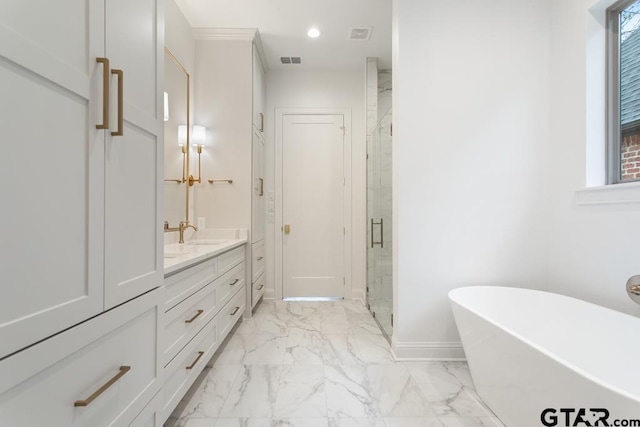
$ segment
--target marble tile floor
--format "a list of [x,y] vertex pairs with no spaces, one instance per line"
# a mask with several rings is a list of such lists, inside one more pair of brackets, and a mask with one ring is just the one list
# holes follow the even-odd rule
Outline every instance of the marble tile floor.
[[264,301],[257,306],[252,319],[241,322],[229,336],[163,427],[254,427],[273,426],[318,427],[485,427],[504,427],[476,394],[466,363],[458,362],[396,362],[384,337],[369,312],[358,301],[302,302]]

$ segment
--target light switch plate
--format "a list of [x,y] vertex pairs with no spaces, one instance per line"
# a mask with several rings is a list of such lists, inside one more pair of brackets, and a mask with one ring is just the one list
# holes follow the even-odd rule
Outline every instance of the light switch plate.
[[275,195],[273,191],[269,191],[268,194],[268,200],[269,202],[273,202],[275,199]]
[[273,213],[269,213],[267,217],[267,222],[272,224],[273,223],[275,222],[275,215]]
[[197,220],[197,228],[200,229],[205,229],[206,227],[206,218],[204,217],[198,217]]
[[273,201],[269,201],[268,204],[268,212],[275,212],[275,203]]

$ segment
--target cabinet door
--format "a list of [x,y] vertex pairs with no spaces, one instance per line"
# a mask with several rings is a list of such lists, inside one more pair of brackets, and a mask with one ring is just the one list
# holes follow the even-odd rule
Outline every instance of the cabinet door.
[[262,132],[264,131],[264,98],[265,100],[264,91],[265,88],[264,83],[264,77],[262,63],[255,44],[253,46],[253,125]]
[[264,236],[264,215],[265,209],[264,202],[265,198],[264,183],[264,143],[260,132],[255,128],[253,129],[252,150],[252,171],[253,181],[252,204],[252,218],[251,241],[253,243],[263,240]]
[[[123,111],[122,136],[112,136],[109,131],[106,145],[105,250],[105,308],[109,308],[160,285],[163,277],[162,240],[159,214],[163,148],[163,120],[161,116],[161,99],[160,92],[163,70],[159,65],[163,63],[162,17],[161,0],[108,0],[106,4],[106,56],[110,58],[112,69],[121,69],[123,73]],[[115,131],[118,127],[117,95],[118,78],[115,74],[112,80],[112,103],[114,107],[110,130]]]
[[96,57],[104,56],[103,0],[69,0],[53,2],[49,0],[2,0],[0,4],[0,122],[4,150],[0,158],[0,192],[2,199],[0,222],[4,227],[0,252],[1,291],[0,306],[0,358],[100,312],[103,305],[102,271],[103,245],[104,132],[95,128],[102,119],[102,96],[103,66],[96,63]]

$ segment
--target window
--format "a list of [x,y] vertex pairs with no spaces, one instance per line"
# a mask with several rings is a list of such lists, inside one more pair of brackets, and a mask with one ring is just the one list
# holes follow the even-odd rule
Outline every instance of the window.
[[610,184],[633,181],[640,181],[640,0],[621,0],[608,9],[608,109],[608,180]]

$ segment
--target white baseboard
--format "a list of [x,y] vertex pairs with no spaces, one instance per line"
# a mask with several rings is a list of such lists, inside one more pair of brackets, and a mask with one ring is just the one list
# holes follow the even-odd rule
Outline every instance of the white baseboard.
[[466,359],[461,342],[398,342],[393,339],[392,346],[392,351],[396,360],[401,361],[465,361]]
[[266,300],[274,300],[275,298],[275,290],[272,288],[267,288],[264,293],[263,295],[263,299]]
[[353,290],[352,290],[350,298],[346,296],[346,299],[360,300],[361,301],[366,305],[366,298],[365,291],[362,289],[355,289]]

